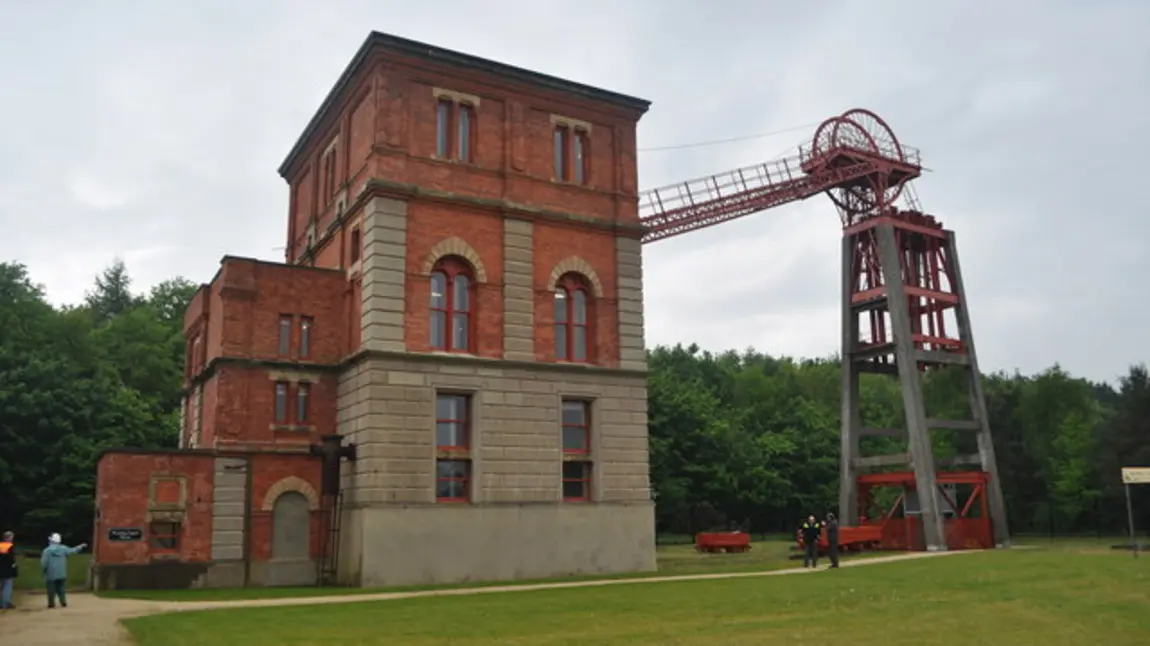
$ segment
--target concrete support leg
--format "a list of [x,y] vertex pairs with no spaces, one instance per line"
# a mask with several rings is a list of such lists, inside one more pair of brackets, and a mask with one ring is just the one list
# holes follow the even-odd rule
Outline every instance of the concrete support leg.
[[976,353],[954,233],[948,230],[946,252],[951,274],[952,289],[960,298],[955,310],[959,336],[966,349],[968,360],[967,375],[971,406],[973,416],[980,424],[977,439],[982,470],[990,475],[987,493],[995,544],[1000,547],[1010,547],[1010,537],[1003,495],[988,416],[984,391]]
[[840,477],[839,496],[839,517],[841,523],[849,525],[857,524],[859,519],[856,460],[860,457],[859,446],[859,436],[861,432],[861,419],[859,395],[859,371],[852,358],[857,348],[859,335],[859,315],[852,305],[853,279],[853,265],[857,235],[847,235],[843,238],[842,261],[842,376]]
[[912,334],[908,303],[901,270],[901,258],[893,225],[883,224],[875,227],[895,346],[896,358],[903,397],[909,444],[920,505],[924,541],[927,551],[947,550],[942,516],[939,509],[935,465],[926,418],[921,379]]

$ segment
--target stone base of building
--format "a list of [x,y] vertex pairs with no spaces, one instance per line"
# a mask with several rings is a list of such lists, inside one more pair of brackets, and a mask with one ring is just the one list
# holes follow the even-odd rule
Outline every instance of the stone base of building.
[[95,591],[226,588],[257,587],[292,586],[299,587],[316,585],[318,563],[314,560],[280,561],[253,562],[249,567],[242,561],[202,562],[159,561],[145,564],[94,564],[91,574],[92,587]]
[[652,571],[656,569],[653,502],[644,503],[417,505],[375,506],[346,509],[341,533],[340,584],[370,587],[465,583],[473,581],[506,581]]

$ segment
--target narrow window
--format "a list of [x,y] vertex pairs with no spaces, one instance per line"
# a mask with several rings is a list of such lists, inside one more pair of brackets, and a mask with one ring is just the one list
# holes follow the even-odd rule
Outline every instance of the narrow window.
[[470,454],[471,435],[470,404],[470,397],[466,395],[452,394],[439,394],[436,401],[436,446],[440,456],[436,464],[436,497],[439,502],[467,502],[470,498],[471,467]]
[[581,185],[586,184],[587,178],[587,136],[585,132],[581,131],[576,131],[573,140],[573,151],[572,168],[574,176],[574,182]]
[[312,330],[314,325],[313,319],[309,317],[302,317],[300,325],[299,358],[308,358],[310,354]]
[[287,422],[288,400],[288,383],[284,382],[277,382],[275,386],[274,419],[276,424],[283,424]]
[[292,325],[292,317],[289,315],[281,315],[279,320],[278,341],[278,352],[280,356],[288,356],[290,352]]
[[575,275],[565,275],[555,288],[554,313],[555,354],[556,359],[582,362],[587,361],[589,356],[590,322],[588,291],[583,280]]
[[429,342],[432,349],[466,352],[470,349],[470,332],[472,308],[472,285],[469,266],[459,259],[446,257],[436,264],[430,278]]
[[588,401],[568,400],[563,402],[562,417],[562,433],[563,451],[565,455],[581,455],[585,456],[590,454],[590,418]]
[[335,148],[333,147],[327,155],[327,194],[324,196],[329,198],[335,194],[337,187],[337,174]]
[[458,160],[465,162],[472,162],[472,140],[474,129],[474,108],[469,105],[458,105],[458,147],[457,156]]
[[442,158],[447,158],[450,153],[451,116],[453,103],[447,100],[440,100],[437,105],[437,142],[436,155]]
[[353,228],[350,237],[350,263],[353,264],[359,261],[360,257],[362,244],[360,230],[357,228]]
[[436,444],[438,448],[445,449],[465,450],[469,449],[469,398],[465,395],[455,395],[441,394],[437,398]]
[[554,160],[554,167],[555,179],[562,181],[568,179],[567,154],[567,134],[568,130],[564,127],[556,127],[553,134]]
[[564,400],[562,404],[561,433],[563,459],[562,470],[562,494],[565,501],[585,501],[591,499],[591,422],[589,402],[580,400]]
[[309,419],[310,393],[310,383],[301,383],[298,385],[296,405],[296,422],[301,425],[307,423]]

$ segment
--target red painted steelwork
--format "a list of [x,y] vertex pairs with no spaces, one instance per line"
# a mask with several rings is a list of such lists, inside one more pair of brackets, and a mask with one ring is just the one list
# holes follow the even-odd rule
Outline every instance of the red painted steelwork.
[[[924,550],[921,521],[917,516],[905,514],[905,492],[915,489],[914,472],[894,472],[866,474],[858,476],[859,494],[860,526],[878,528],[881,532],[881,550]],[[946,493],[942,493],[943,505],[951,514],[944,522],[948,549],[989,549],[995,547],[986,491],[990,476],[982,471],[969,472],[939,472],[936,477],[939,485],[956,485],[960,487],[958,500],[952,500]],[[883,487],[898,487],[904,491],[886,510],[876,504],[874,489]]]
[[751,538],[749,534],[744,532],[712,532],[697,534],[695,549],[699,552],[745,552],[751,550]]

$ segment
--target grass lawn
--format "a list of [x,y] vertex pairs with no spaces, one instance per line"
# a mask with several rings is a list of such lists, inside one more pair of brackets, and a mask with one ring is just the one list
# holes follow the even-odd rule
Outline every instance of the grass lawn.
[[[41,591],[45,589],[45,585],[38,557],[21,557],[18,562],[19,574],[14,586],[15,590],[28,591]],[[68,589],[85,589],[91,557],[90,553],[81,553],[67,557]]]
[[338,646],[473,644],[715,645],[795,643],[864,646],[965,646],[971,642],[998,645],[1028,644],[1144,646],[1150,633],[1150,558],[1132,559],[1129,553],[1071,548],[984,552],[792,576],[626,585],[314,606],[238,609],[167,614],[126,621],[139,646],[229,645]]
[[[788,560],[795,542],[782,538],[754,543],[752,551],[740,554],[699,554],[694,551],[693,545],[660,546],[657,551],[657,572],[633,574],[580,576],[546,580],[572,581],[611,578],[639,578],[657,576],[784,569],[801,565],[801,561]],[[386,588],[328,588],[306,587],[250,588],[211,590],[178,590],[112,591],[98,593],[103,597],[140,599],[164,601],[209,601],[362,594],[379,592],[507,585],[505,582],[474,582],[463,584],[394,587]],[[875,554],[844,556],[844,561],[854,558],[866,558]],[[545,580],[515,581],[515,583],[537,583]]]

